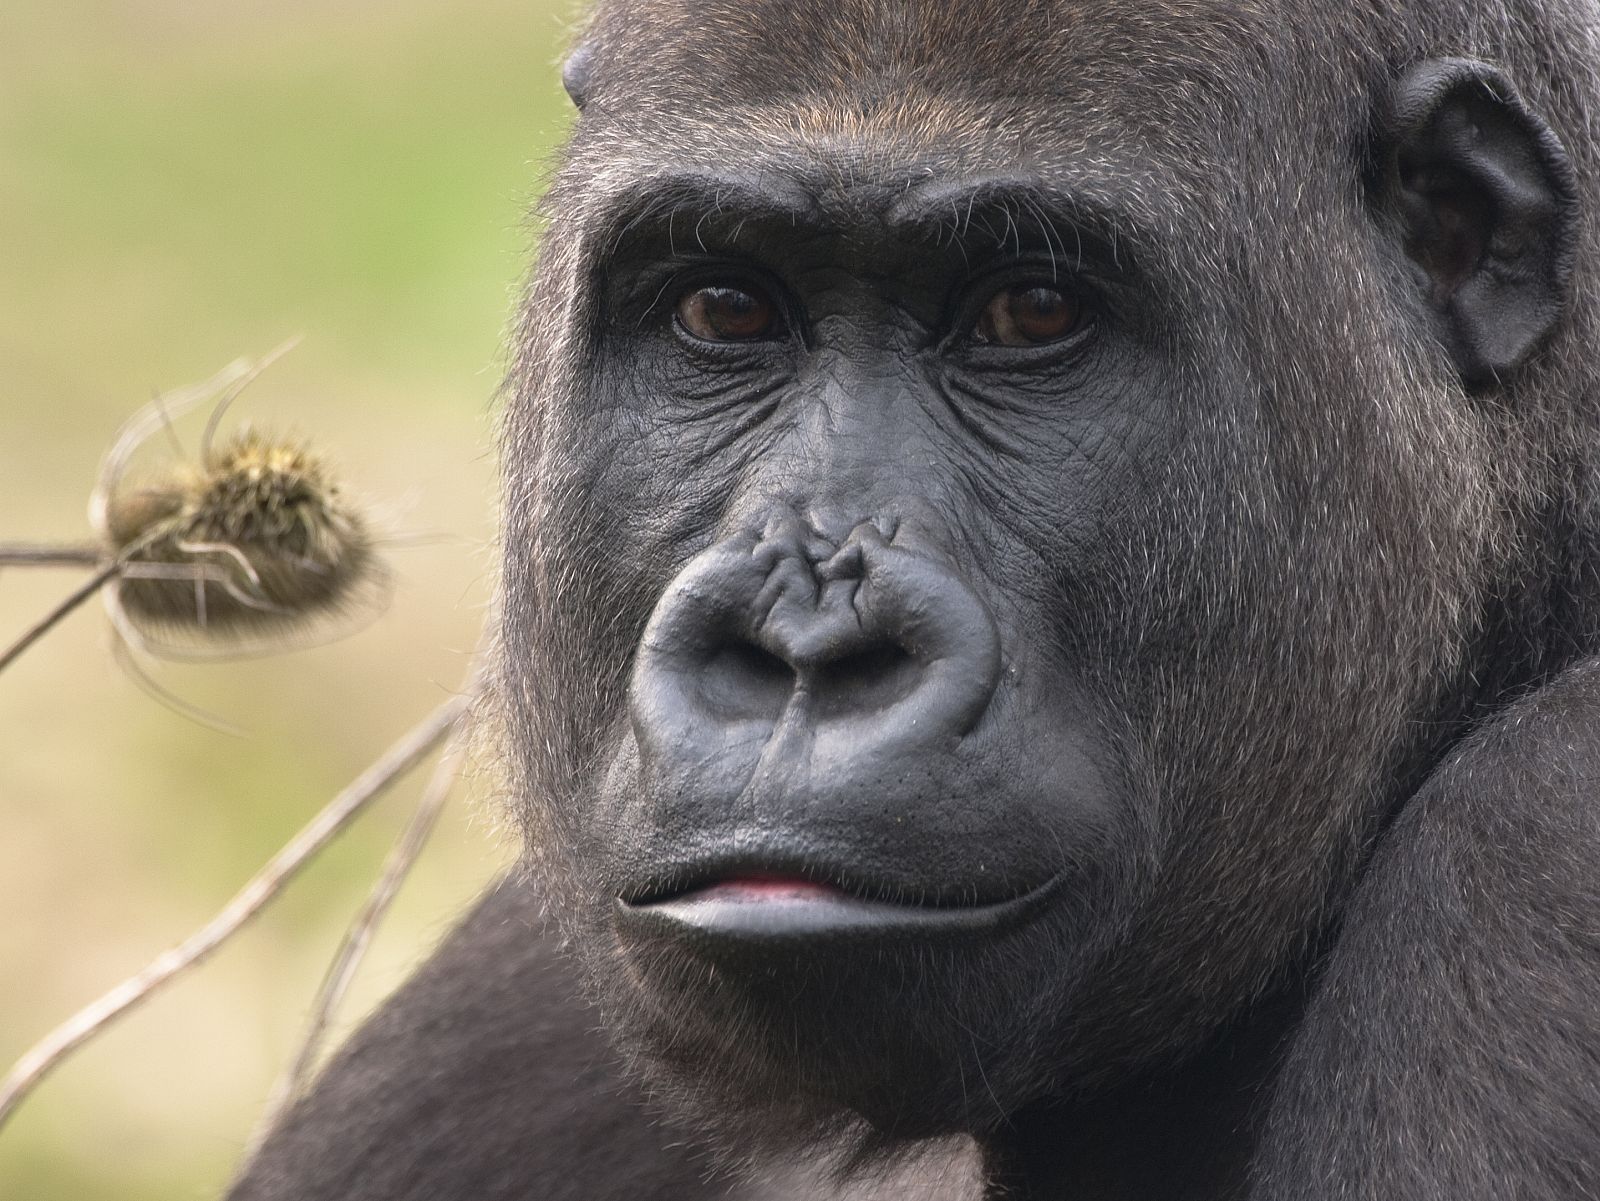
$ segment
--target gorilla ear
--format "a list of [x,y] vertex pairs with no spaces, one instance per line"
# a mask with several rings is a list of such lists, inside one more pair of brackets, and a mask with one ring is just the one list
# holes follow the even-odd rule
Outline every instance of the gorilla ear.
[[562,67],[562,83],[574,106],[581,112],[585,106],[592,82],[594,56],[594,46],[590,43],[583,43],[574,48]]
[[1563,146],[1551,129],[1525,106],[1508,80],[1492,66],[1470,60],[1440,59],[1415,65],[1396,82],[1390,111],[1385,168],[1385,206],[1395,219],[1437,322],[1437,332],[1464,380],[1474,388],[1509,378],[1556,323],[1563,309],[1574,250],[1577,208],[1575,179]]

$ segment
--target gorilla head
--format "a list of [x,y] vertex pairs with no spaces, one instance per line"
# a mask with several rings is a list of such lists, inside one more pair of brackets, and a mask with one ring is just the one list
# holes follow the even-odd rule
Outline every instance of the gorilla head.
[[1550,15],[1452,16],[1458,5],[877,3],[866,0],[604,0],[565,76],[582,113],[544,207],[550,228],[524,314],[507,424],[501,696],[526,839],[613,1030],[653,1078],[735,1141],[802,1142],[850,1130],[889,1140],[995,1126],[1028,1105],[1182,1053],[1274,988],[1298,978],[1337,919],[1379,831],[1474,718],[1570,656],[1581,577],[1572,532],[1588,418],[1576,410],[1593,312],[1569,296],[1571,266],[1591,253],[1572,201],[1594,164],[1574,138],[1581,89],[1525,46],[1589,44]]

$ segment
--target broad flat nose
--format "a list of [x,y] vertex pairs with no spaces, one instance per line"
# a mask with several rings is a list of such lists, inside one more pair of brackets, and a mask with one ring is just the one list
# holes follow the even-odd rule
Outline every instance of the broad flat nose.
[[692,775],[691,765],[739,754],[754,758],[777,729],[824,752],[830,743],[849,749],[843,757],[876,777],[919,749],[958,738],[976,726],[992,699],[1001,671],[996,623],[974,591],[936,557],[895,543],[874,523],[860,523],[837,545],[791,518],[772,521],[760,535],[740,535],[713,546],[689,564],[665,591],[647,627],[635,667],[630,698],[635,733],[645,759],[680,781]]

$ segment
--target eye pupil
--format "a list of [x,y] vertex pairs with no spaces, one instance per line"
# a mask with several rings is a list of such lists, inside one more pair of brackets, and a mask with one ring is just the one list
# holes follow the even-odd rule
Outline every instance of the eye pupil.
[[1040,345],[1064,339],[1076,331],[1082,319],[1082,308],[1075,296],[1054,287],[1038,283],[1004,288],[991,299],[978,320],[975,332],[980,341],[1007,346],[1025,346]]
[[1059,336],[1073,319],[1066,297],[1052,289],[1037,287],[1028,290],[1017,297],[1013,305],[1013,311],[1019,328],[1026,336],[1038,340]]
[[732,342],[756,340],[772,335],[777,324],[776,307],[765,295],[743,287],[717,285],[695,289],[679,302],[677,313],[680,324],[694,337],[713,342]]

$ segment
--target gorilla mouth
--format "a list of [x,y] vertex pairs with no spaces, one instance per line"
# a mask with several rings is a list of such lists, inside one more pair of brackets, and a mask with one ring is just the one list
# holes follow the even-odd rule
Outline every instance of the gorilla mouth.
[[692,943],[784,943],[809,940],[874,940],[899,936],[917,938],[955,934],[992,933],[1026,919],[1049,898],[1056,880],[1001,899],[964,898],[885,899],[888,891],[821,882],[796,873],[738,869],[714,874],[701,873],[693,885],[616,899],[618,924],[631,933],[688,940]]
[[776,873],[752,873],[738,875],[678,894],[731,903],[757,903],[783,901],[823,900],[850,896],[843,888],[797,876],[788,876]]

